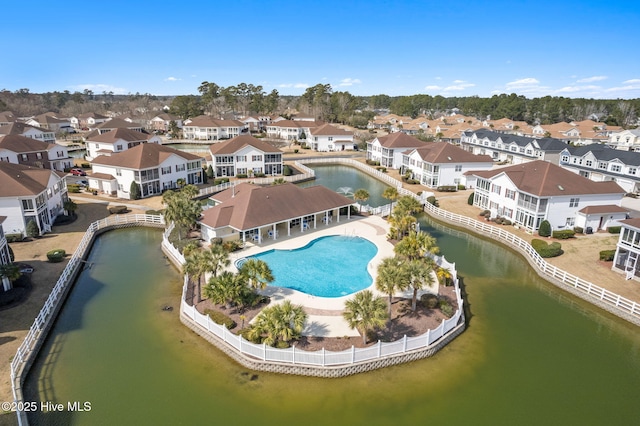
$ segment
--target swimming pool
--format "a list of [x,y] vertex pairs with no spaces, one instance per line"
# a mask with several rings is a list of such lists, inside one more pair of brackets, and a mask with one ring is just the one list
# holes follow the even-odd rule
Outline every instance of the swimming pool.
[[368,287],[372,284],[372,278],[367,269],[368,264],[377,252],[377,246],[364,238],[352,236],[326,236],[314,240],[305,246],[297,249],[289,250],[277,250],[273,249],[249,257],[264,260],[272,270],[275,279],[271,286],[285,287],[315,296],[331,298],[345,296]]

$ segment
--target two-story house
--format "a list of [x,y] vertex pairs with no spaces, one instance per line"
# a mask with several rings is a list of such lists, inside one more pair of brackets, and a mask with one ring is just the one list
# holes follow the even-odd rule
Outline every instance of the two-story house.
[[247,131],[247,127],[241,121],[233,120],[222,120],[214,119],[206,115],[202,115],[185,121],[183,125],[183,135],[185,139],[192,140],[209,140],[213,141],[229,139],[238,136]]
[[176,123],[177,128],[183,128],[183,121],[180,117],[172,115],[168,113],[161,113],[150,120],[150,124],[151,130],[163,132],[168,132],[169,130],[170,124],[172,121]]
[[632,279],[640,279],[640,218],[631,218],[618,222],[622,227],[616,247],[616,251],[612,267],[612,270],[624,273],[627,280]]
[[596,182],[605,181],[614,181],[622,187],[627,193],[640,193],[640,152],[633,152],[614,149],[600,143],[578,147],[568,146],[561,152],[560,165],[564,168]]
[[494,161],[505,162],[513,164],[518,164],[530,161],[539,160],[549,161],[555,164],[559,164],[560,152],[567,147],[567,144],[557,139],[547,138],[535,138],[501,133],[483,129],[461,133],[460,144],[463,149],[478,155],[488,155],[492,157]]
[[308,142],[310,136],[311,130],[325,123],[309,120],[280,120],[278,121],[274,121],[266,125],[266,132],[268,137],[292,141],[296,140],[302,142]]
[[161,139],[159,136],[141,132],[125,128],[117,128],[101,134],[96,134],[86,139],[86,160],[91,161],[100,155],[109,154],[115,152],[121,152],[143,143],[150,143],[161,144]]
[[[576,226],[585,228],[587,217],[585,207],[602,207],[590,211],[589,223],[599,223],[594,231],[612,226],[615,220],[612,214],[621,204],[625,191],[614,182],[594,182],[547,161],[537,160],[511,166],[485,171],[471,171],[466,174],[475,176],[476,182],[473,205],[491,211],[491,217],[504,217],[531,232],[537,231],[542,220],[548,220],[553,229],[571,229]],[[595,217],[598,213],[600,218]]]
[[484,155],[475,155],[447,142],[432,142],[421,148],[405,151],[402,163],[401,174],[410,171],[412,178],[418,180],[421,184],[433,189],[439,186],[464,185],[468,188],[473,187],[475,182],[472,178],[467,182],[466,172],[473,170],[490,170],[494,164],[490,156]]
[[100,114],[92,112],[88,112],[75,116],[70,117],[71,126],[77,130],[90,130],[88,129],[93,128],[98,124],[110,120],[110,117]]
[[0,126],[0,135],[19,135],[43,142],[52,144],[56,142],[55,136],[55,132],[26,124],[21,122],[15,122],[5,126]]
[[283,170],[283,156],[281,151],[268,143],[249,135],[240,135],[229,140],[213,144],[210,147],[211,159],[210,163],[216,176],[231,176],[244,175],[248,176],[257,174],[274,175],[281,175]]
[[628,151],[640,152],[640,128],[638,129],[624,130],[617,132],[612,132],[609,136],[608,141],[605,143],[609,146],[615,149],[621,150]]
[[72,161],[67,152],[67,148],[61,145],[47,143],[19,135],[8,135],[4,136],[0,136],[0,161],[5,162],[61,171],[72,166]]
[[325,152],[351,150],[355,148],[353,132],[342,129],[327,123],[318,127],[310,129],[310,136],[307,140],[307,144],[313,149],[320,152]]
[[25,234],[28,222],[35,221],[41,234],[49,232],[57,217],[64,213],[64,204],[68,199],[66,184],[61,173],[55,171],[4,162],[0,162],[0,210],[0,215],[7,217],[3,223],[4,231],[11,234],[18,233]]
[[55,133],[72,133],[74,130],[69,119],[60,118],[56,116],[51,113],[45,113],[30,118],[25,121],[26,124],[48,130]]
[[384,136],[375,138],[372,142],[367,142],[367,150],[366,159],[379,162],[381,166],[396,169],[401,169],[403,162],[403,154],[408,151],[428,146],[428,143],[401,132],[397,132]]
[[132,182],[136,183],[139,187],[142,198],[160,194],[165,190],[179,187],[179,180],[187,184],[202,184],[202,158],[198,156],[154,143],[144,143],[121,152],[108,155],[100,155],[92,161],[92,174],[88,176],[89,187],[105,194],[127,199],[131,198],[130,191]]

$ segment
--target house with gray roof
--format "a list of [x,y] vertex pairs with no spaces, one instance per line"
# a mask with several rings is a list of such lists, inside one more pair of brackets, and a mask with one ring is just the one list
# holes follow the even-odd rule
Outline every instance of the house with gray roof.
[[560,152],[567,147],[566,143],[558,139],[530,137],[516,135],[497,132],[484,129],[480,129],[461,133],[460,144],[463,149],[478,155],[488,155],[498,162],[504,162],[512,164],[518,164],[530,161],[541,160],[548,161],[557,165],[559,162]]
[[186,184],[202,184],[202,158],[198,156],[154,143],[143,143],[121,152],[96,157],[91,163],[93,173],[87,176],[89,187],[102,193],[121,198],[130,199],[130,188],[134,182],[139,186],[142,199],[143,198],[161,194],[165,190],[179,187],[178,181],[183,179]]
[[11,234],[18,233],[25,234],[27,225],[31,220],[37,224],[40,235],[51,231],[52,226],[59,215],[64,214],[64,204],[68,199],[67,190],[63,174],[51,170],[4,162],[0,162],[0,211],[0,215],[7,217],[3,223],[4,232]]
[[303,188],[290,183],[265,187],[244,183],[211,196],[216,205],[204,211],[200,222],[202,239],[208,242],[213,238],[221,238],[225,240],[237,240],[260,243],[266,238],[276,239],[280,236],[290,236],[292,232],[302,232],[342,220],[350,218],[350,206],[354,201],[321,185]]
[[[617,225],[617,219],[623,219],[627,216],[619,209],[625,192],[615,181],[595,182],[547,161],[535,160],[511,166],[484,171],[471,171],[466,174],[475,176],[476,182],[473,205],[490,211],[492,218],[499,217],[505,218],[530,232],[536,232],[543,220],[549,221],[553,230],[592,227],[594,231]],[[583,210],[588,206],[592,210]]]
[[216,177],[246,176],[265,175],[281,175],[283,171],[283,152],[266,142],[249,135],[240,135],[229,140],[216,143],[211,145],[209,149],[211,156],[210,164],[214,171]]
[[640,193],[640,152],[626,151],[612,148],[606,145],[594,144],[583,146],[567,146],[560,154],[560,166],[595,182],[614,181],[628,193]]

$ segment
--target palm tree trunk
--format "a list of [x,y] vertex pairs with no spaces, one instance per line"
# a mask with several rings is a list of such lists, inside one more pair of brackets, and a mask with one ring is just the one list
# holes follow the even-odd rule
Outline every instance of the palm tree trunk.
[[413,313],[414,312],[416,311],[417,303],[417,295],[418,289],[419,288],[415,287],[413,289],[412,308]]
[[389,294],[389,321],[391,321],[392,309],[392,294]]

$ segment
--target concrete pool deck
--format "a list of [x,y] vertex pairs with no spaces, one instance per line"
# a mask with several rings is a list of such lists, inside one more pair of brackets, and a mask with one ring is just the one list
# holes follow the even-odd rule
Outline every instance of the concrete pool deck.
[[[389,228],[387,221],[378,216],[355,216],[350,219],[341,219],[340,223],[321,224],[315,229],[311,229],[302,233],[298,232],[289,236],[279,237],[275,240],[266,238],[261,244],[248,243],[244,250],[232,254],[232,267],[235,273],[235,261],[239,259],[257,254],[271,249],[288,250],[303,247],[313,240],[326,236],[356,236],[364,238],[376,245],[378,251],[368,265],[368,271],[372,278],[372,282],[368,289],[380,296],[389,297],[375,289],[375,284],[378,266],[383,258],[394,256],[393,246],[386,238]],[[286,288],[270,286],[259,292],[270,297],[273,303],[280,303],[286,299],[297,305],[302,305],[309,316],[303,335],[308,335],[328,337],[360,336],[357,331],[349,328],[342,316],[345,301],[351,298],[353,294],[340,297],[330,298],[314,296]],[[410,296],[410,290],[402,296]]]

